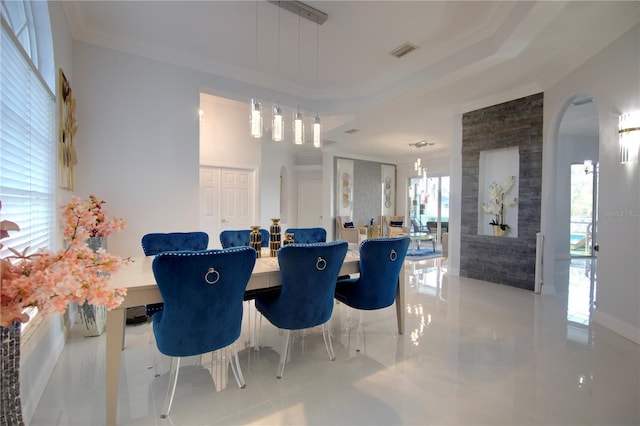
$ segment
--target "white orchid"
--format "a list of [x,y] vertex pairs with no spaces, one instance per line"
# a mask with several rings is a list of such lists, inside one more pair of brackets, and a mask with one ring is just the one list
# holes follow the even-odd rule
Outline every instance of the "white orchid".
[[483,204],[483,209],[486,214],[490,214],[495,216],[495,219],[490,222],[491,225],[498,226],[503,230],[507,229],[509,226],[504,223],[504,212],[505,204],[512,207],[517,204],[517,198],[515,197],[505,198],[505,196],[513,187],[516,180],[516,176],[510,176],[501,184],[494,182],[488,187],[489,200]]

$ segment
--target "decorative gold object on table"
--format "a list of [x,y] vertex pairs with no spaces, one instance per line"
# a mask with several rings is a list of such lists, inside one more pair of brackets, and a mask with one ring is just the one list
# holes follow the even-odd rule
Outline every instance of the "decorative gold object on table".
[[250,247],[251,247],[256,251],[258,259],[259,258],[261,257],[262,237],[262,236],[259,230],[261,226],[251,226],[252,231],[250,234]]
[[285,233],[285,238],[282,243],[283,247],[285,245],[291,244],[295,242],[293,238],[295,234],[291,233]]
[[272,218],[272,224],[270,228],[270,257],[276,257],[277,253],[281,246],[281,228],[279,222],[280,218]]

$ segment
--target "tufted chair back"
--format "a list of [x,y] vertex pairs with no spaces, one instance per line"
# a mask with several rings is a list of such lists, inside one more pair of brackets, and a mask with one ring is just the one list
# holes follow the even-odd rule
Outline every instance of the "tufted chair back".
[[[220,233],[220,241],[223,248],[238,247],[245,246],[249,246],[251,229],[245,230],[225,230]],[[259,230],[261,234],[261,247],[269,247],[270,235],[268,230],[260,228]]]
[[[207,232],[196,231],[192,232],[153,233],[146,234],[141,238],[141,244],[145,256],[152,256],[163,252],[176,251],[183,251],[185,250],[194,251],[207,250],[209,239]],[[149,319],[154,313],[163,310],[163,302],[145,305],[145,316]]]
[[256,260],[255,252],[249,247],[193,252],[170,252],[158,254],[152,262],[153,272],[165,306],[163,311],[155,313],[153,317],[153,326],[158,348],[163,354],[171,356],[188,356],[206,353],[231,344],[239,337],[243,308],[242,304],[244,293]]
[[325,229],[320,227],[315,227],[311,228],[288,228],[284,233],[293,233],[293,239],[295,243],[308,244],[313,243],[326,242],[327,233]]
[[384,308],[393,304],[396,297],[399,275],[411,240],[407,235],[402,237],[371,239],[365,240],[360,246],[360,277],[338,281],[335,294],[336,299],[353,308],[365,310],[372,310]]
[[189,250],[193,251],[206,250],[209,242],[209,235],[205,232],[195,231],[197,232],[150,233],[146,234],[142,237],[141,243],[145,256],[155,255],[162,252],[171,251]]

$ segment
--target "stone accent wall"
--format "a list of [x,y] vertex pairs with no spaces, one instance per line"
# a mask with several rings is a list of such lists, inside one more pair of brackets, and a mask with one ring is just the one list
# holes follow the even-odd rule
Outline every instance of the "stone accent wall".
[[[483,280],[530,290],[534,289],[536,246],[536,234],[540,229],[542,170],[543,92],[526,97],[463,114],[462,121],[462,184],[460,276]],[[481,151],[508,147],[519,147],[519,175],[517,181],[519,193],[517,238],[506,238],[487,235],[478,235],[478,203],[479,159]]]

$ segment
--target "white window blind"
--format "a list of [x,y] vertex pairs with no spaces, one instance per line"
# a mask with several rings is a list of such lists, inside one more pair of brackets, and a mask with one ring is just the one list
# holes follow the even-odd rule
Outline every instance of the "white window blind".
[[3,20],[0,55],[0,90],[2,94],[0,104],[0,199],[2,203],[0,219],[15,221],[22,229],[18,232],[12,232],[10,237],[1,241],[4,247],[0,253],[1,258],[9,254],[7,247],[11,247],[21,250],[30,246],[32,251],[42,248],[52,248],[55,213],[54,199],[55,159],[53,123],[55,103],[53,97],[27,55]]

